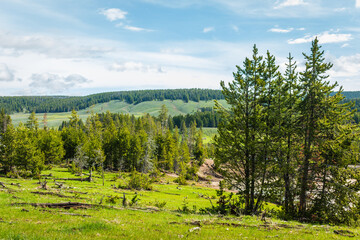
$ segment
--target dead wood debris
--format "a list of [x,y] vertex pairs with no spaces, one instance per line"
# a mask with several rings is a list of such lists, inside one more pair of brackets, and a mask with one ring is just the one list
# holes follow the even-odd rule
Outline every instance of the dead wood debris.
[[34,194],[45,195],[50,195],[59,197],[64,198],[75,198],[72,196],[67,196],[59,193],[51,192],[42,192],[37,191],[33,192],[30,192]]
[[88,178],[57,178],[54,180],[63,180],[78,181],[82,181],[80,182],[86,181],[91,182],[91,177],[86,177]]
[[355,233],[352,232],[348,230],[334,230],[334,233],[342,236],[351,237],[355,237]]
[[76,202],[67,202],[63,203],[13,203],[10,205],[15,205],[24,206],[28,205],[36,207],[51,208],[55,208],[74,209],[81,209],[98,208],[96,207],[111,209],[121,209],[119,208],[114,207],[110,206],[107,206],[95,204],[91,204]]
[[206,221],[197,220],[193,220],[195,221],[175,222],[169,222],[169,224],[181,224],[198,226],[207,225],[219,225],[223,226],[242,227],[252,227],[257,228],[255,227],[269,229],[273,229],[277,230],[281,228],[298,229],[302,228],[304,226],[300,225],[295,225],[295,226],[284,224],[266,224],[254,225],[250,225],[238,223],[218,222],[211,221],[205,220]]
[[60,214],[68,215],[73,216],[89,217],[91,217],[91,215],[87,215],[74,213],[66,212],[60,212]]

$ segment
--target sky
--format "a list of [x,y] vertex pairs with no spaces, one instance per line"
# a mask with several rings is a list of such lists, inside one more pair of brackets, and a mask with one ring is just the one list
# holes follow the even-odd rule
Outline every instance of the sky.
[[42,95],[85,95],[95,93],[113,91],[147,89],[202,88],[220,89],[220,81],[231,82],[237,65],[241,66],[245,58],[251,56],[254,43],[262,56],[269,50],[275,57],[283,72],[287,56],[291,53],[297,62],[299,71],[304,69],[304,58],[302,53],[309,53],[312,40],[317,36],[325,53],[326,61],[333,63],[333,67],[329,72],[331,83],[336,81],[346,90],[351,91],[360,90],[360,0],[184,0],[0,0],[0,96]]

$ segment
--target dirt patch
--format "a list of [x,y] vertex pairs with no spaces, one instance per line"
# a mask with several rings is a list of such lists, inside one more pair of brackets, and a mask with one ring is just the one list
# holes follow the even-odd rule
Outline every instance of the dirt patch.
[[219,183],[222,179],[223,180],[222,176],[214,170],[214,160],[210,159],[205,159],[204,163],[201,165],[197,174],[200,180],[205,181],[208,183],[209,187],[212,187],[218,189],[219,187]]

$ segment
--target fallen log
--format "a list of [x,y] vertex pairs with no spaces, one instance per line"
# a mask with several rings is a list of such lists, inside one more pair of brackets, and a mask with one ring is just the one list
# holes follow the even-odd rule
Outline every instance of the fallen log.
[[68,196],[57,193],[51,192],[42,192],[37,191],[33,192],[30,192],[34,194],[45,195],[49,195],[56,196],[64,198],[71,198],[71,196]]
[[355,237],[355,233],[352,232],[348,230],[334,230],[334,233],[339,235],[342,236],[351,237]]
[[82,181],[80,182],[85,181],[91,182],[91,177],[86,177],[88,178],[57,178],[54,180],[64,180],[77,181]]
[[39,175],[42,177],[52,177],[53,176],[51,172],[50,174],[45,174]]
[[74,213],[64,212],[60,212],[60,214],[68,215],[73,216],[89,217],[91,217],[91,215],[87,215]]
[[22,186],[18,183],[10,183],[10,185],[17,186],[17,187],[21,187]]
[[0,184],[3,188],[7,189],[7,188],[3,182],[0,182]]
[[110,206],[106,206],[95,204],[91,204],[75,202],[67,202],[63,203],[13,203],[10,205],[15,205],[24,206],[28,205],[36,207],[51,208],[55,208],[74,209],[86,209],[98,207],[102,208],[113,209],[121,209],[119,208],[118,208]]
[[182,194],[174,193],[164,192],[157,190],[152,190],[152,191],[161,193],[165,194],[172,195],[180,196]]

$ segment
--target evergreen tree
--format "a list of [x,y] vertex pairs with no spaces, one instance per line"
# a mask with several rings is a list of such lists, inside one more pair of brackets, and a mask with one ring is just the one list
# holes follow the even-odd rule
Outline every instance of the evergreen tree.
[[38,144],[40,149],[44,155],[45,159],[45,164],[59,164],[63,158],[63,157],[65,153],[63,146],[62,138],[61,137],[60,132],[59,132],[55,130],[51,129],[47,131],[43,130],[42,130],[39,135],[39,142]]
[[[300,73],[301,93],[301,101],[299,106],[300,116],[300,122],[302,126],[303,148],[304,156],[302,160],[301,167],[300,193],[299,197],[300,203],[299,208],[299,212],[302,217],[306,217],[307,207],[307,202],[310,185],[314,183],[317,172],[315,168],[319,145],[321,138],[321,121],[326,118],[333,109],[327,107],[327,103],[333,98],[329,94],[336,88],[336,84],[331,84],[325,80],[329,77],[325,73],[332,68],[332,63],[325,63],[324,52],[319,49],[321,48],[318,44],[318,39],[316,38],[312,43],[311,51],[310,55],[303,54],[306,60],[304,72]],[[312,171],[311,175],[308,174]]]
[[29,115],[28,120],[25,125],[28,128],[32,130],[33,130],[37,131],[39,126],[38,120],[35,114],[35,112],[33,112]]
[[222,91],[225,99],[231,106],[229,111],[225,109],[216,101],[216,106],[219,110],[223,119],[218,128],[218,137],[215,138],[215,143],[216,149],[215,156],[216,163],[220,168],[227,182],[242,193],[245,199],[245,213],[250,214],[255,213],[261,204],[259,203],[255,204],[256,198],[255,193],[260,191],[261,186],[259,186],[263,170],[263,159],[259,153],[261,147],[262,137],[259,133],[261,129],[261,123],[265,83],[263,79],[264,65],[262,61],[262,57],[258,55],[258,49],[254,45],[252,59],[246,58],[243,64],[243,68],[237,66],[237,72],[234,73],[234,80],[226,87],[223,81],[221,83]]

